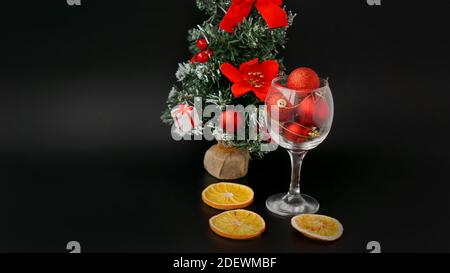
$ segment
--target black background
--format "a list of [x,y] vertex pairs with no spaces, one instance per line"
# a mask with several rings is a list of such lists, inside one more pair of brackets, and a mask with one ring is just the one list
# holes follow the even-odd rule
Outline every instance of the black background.
[[205,173],[202,164],[203,155],[211,142],[174,142],[170,136],[170,129],[158,120],[179,62],[189,58],[186,39],[187,31],[205,18],[192,1],[82,1],[81,7],[69,7],[64,0],[52,1],[18,1],[1,5],[0,114],[0,252],[64,252],[67,241],[78,240],[84,252],[365,252],[365,245],[372,240],[380,241],[384,252],[423,251],[450,251],[450,241],[447,234],[450,227],[448,194],[450,190],[448,171],[449,134],[448,30],[446,26],[449,9],[446,1],[382,1],[382,6],[368,6],[364,0],[338,1],[285,1],[289,8],[299,14],[290,30],[288,48],[282,52],[289,70],[299,66],[312,66],[324,77],[329,76],[335,101],[335,121],[329,138],[306,157],[302,177],[302,190],[318,199],[321,204],[321,213],[338,218],[345,226],[344,237],[335,243],[323,244],[306,239],[292,229],[288,220],[271,215],[264,207],[265,199],[271,194],[287,190],[290,171],[288,155],[281,148],[261,161],[252,161],[248,177],[241,181],[253,187],[256,194],[255,203],[249,208],[263,215],[269,227],[262,238],[242,243],[215,236],[208,228],[208,219],[219,212],[202,204],[199,193],[207,184],[217,181]]

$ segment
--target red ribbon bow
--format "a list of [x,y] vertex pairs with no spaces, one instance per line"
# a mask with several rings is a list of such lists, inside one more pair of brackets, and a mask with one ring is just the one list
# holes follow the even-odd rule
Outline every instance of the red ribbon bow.
[[232,3],[229,9],[219,25],[220,28],[230,33],[234,32],[234,28],[246,18],[250,13],[254,4],[257,9],[270,28],[275,28],[288,26],[288,17],[285,10],[280,7],[282,4],[282,0],[232,0]]

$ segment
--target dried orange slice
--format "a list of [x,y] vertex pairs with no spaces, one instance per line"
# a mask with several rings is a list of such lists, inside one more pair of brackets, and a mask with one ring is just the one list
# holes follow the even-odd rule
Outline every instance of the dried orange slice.
[[343,227],[341,223],[337,220],[333,218],[326,216],[322,215],[306,214],[301,215],[297,215],[291,219],[291,223],[294,228],[299,231],[304,235],[310,238],[319,240],[324,241],[333,241],[338,239],[342,236],[343,232]]
[[221,182],[221,183],[212,184],[202,191],[202,200],[208,205],[214,208],[219,209],[226,210],[243,208],[247,206],[252,203],[254,196],[254,192],[250,187],[243,185],[232,183]]
[[264,232],[265,228],[265,222],[263,218],[259,215],[253,212],[247,210],[240,209],[236,210],[226,211],[210,218],[209,223],[211,229],[217,234],[221,236],[226,238],[242,240],[243,239],[250,239],[256,237],[260,235]]

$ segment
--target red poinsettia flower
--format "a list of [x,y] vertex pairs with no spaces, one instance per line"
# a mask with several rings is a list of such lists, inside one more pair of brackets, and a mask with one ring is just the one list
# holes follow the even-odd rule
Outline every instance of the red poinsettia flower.
[[258,58],[241,64],[238,69],[228,62],[221,65],[221,71],[233,84],[231,89],[234,96],[239,97],[251,91],[262,101],[264,101],[272,81],[279,73],[279,63],[275,60],[267,60],[260,63]]

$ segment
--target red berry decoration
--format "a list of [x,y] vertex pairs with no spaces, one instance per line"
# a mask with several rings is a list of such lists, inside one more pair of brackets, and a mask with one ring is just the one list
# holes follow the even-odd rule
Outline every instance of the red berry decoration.
[[209,56],[210,59],[212,57],[214,53],[211,49],[207,49],[206,51],[205,49],[205,53]]
[[313,126],[320,127],[328,121],[329,117],[329,108],[327,102],[321,97],[317,95],[310,95],[304,99],[300,103],[297,108],[297,112],[299,119],[299,121],[302,125],[311,127]]
[[196,61],[200,63],[204,63],[208,61],[210,57],[209,56],[207,52],[206,51],[202,51],[202,52],[196,54]]
[[295,107],[293,107],[292,103],[280,92],[270,93],[269,91],[270,96],[266,99],[266,103],[270,116],[272,112],[278,110],[278,117],[280,122],[288,121],[289,120],[293,118],[294,114]]
[[283,125],[282,134],[285,139],[296,143],[300,143],[304,142],[310,138],[319,136],[319,132],[313,128],[309,128],[295,122],[288,122],[284,124]]
[[235,132],[242,127],[244,122],[243,121],[242,116],[238,111],[234,110],[227,110],[223,112],[222,112],[220,116],[219,117],[219,124],[222,128],[224,130],[228,133],[233,133]]
[[206,39],[205,38],[201,38],[197,40],[196,45],[201,51],[205,51],[208,47],[208,43]]
[[194,54],[190,60],[190,63],[194,63],[197,62],[197,54]]
[[288,77],[287,84],[290,89],[302,90],[302,92],[305,92],[309,90],[309,92],[319,88],[320,86],[320,79],[316,72],[313,70],[309,68],[305,67],[300,67],[291,72],[291,73]]

